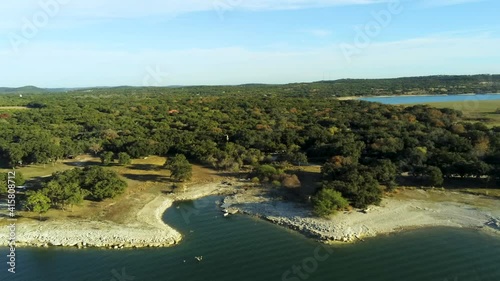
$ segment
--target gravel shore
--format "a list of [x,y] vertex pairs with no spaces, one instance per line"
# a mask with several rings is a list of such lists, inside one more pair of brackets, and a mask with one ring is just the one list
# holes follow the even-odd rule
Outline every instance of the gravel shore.
[[442,226],[472,228],[479,228],[500,235],[500,201],[492,198],[482,198],[483,207],[474,206],[474,201],[477,196],[463,194],[457,195],[470,203],[456,202],[436,202],[425,200],[415,200],[384,198],[380,206],[372,206],[366,213],[360,210],[339,213],[328,219],[314,217],[309,209],[299,204],[273,200],[264,196],[250,196],[241,194],[226,197],[223,203],[232,208],[238,209],[240,212],[260,217],[269,221],[301,232],[324,242],[351,242],[378,235],[391,233],[407,229],[435,226]]
[[[68,246],[81,248],[94,247],[120,249],[120,248],[165,247],[174,245],[182,241],[182,235],[177,231],[163,222],[162,215],[175,201],[192,200],[211,195],[226,195],[223,201],[223,207],[232,213],[236,211],[262,218],[279,225],[293,229],[324,242],[332,242],[336,241],[349,242],[360,240],[364,238],[418,227],[441,226],[479,228],[500,236],[500,199],[481,197],[465,194],[455,194],[453,200],[436,201],[428,200],[384,198],[380,206],[372,206],[366,213],[359,210],[339,213],[329,219],[313,217],[309,207],[297,203],[280,201],[256,192],[246,192],[237,188],[238,184],[226,185],[215,183],[192,185],[185,191],[172,194],[160,194],[148,203],[126,224],[103,221],[68,220],[22,223],[16,225],[16,246],[33,246],[37,247],[60,246]],[[6,229],[0,233],[0,246],[7,246],[10,232]],[[446,193],[447,197],[452,193]]]
[[[160,195],[145,205],[137,215],[137,219],[128,224],[120,224],[107,221],[67,220],[55,220],[38,222],[22,223],[16,224],[16,246],[33,246],[37,247],[60,246],[72,246],[80,248],[91,247],[116,248],[137,247],[161,247],[173,245],[179,242],[182,238],[181,234],[161,221],[161,214],[172,204],[173,200],[163,195]],[[8,231],[2,231],[0,234],[0,245],[4,246],[8,244]]]
[[[182,240],[182,235],[177,231],[163,222],[162,217],[163,213],[177,200],[192,200],[212,194],[228,194],[232,191],[228,187],[214,183],[193,185],[184,192],[169,195],[161,194],[149,202],[126,225],[108,221],[66,220],[56,220],[16,224],[16,246],[23,246],[44,247],[55,246],[76,247],[80,248],[93,247],[118,249],[125,248],[164,247],[175,245]],[[6,226],[4,230],[0,232],[0,246],[8,246],[9,232]]]

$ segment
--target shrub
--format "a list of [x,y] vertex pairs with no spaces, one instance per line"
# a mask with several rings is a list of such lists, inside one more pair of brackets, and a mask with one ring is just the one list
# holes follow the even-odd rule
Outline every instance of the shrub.
[[325,217],[335,213],[336,211],[341,210],[347,208],[349,204],[347,200],[343,198],[341,193],[337,191],[328,188],[324,188],[317,193],[313,198],[314,213],[318,216]]
[[100,156],[101,161],[103,165],[109,165],[113,160],[114,155],[113,152],[107,151],[105,152],[103,152]]
[[301,183],[297,176],[298,175],[284,175],[282,182],[281,182],[283,186],[287,188],[294,189],[299,188],[301,185]]
[[127,153],[123,152],[122,152],[118,154],[118,161],[120,165],[127,165],[131,164],[131,158]]

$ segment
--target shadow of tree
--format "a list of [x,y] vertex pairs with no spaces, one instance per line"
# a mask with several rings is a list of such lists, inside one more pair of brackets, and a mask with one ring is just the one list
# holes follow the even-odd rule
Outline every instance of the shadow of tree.
[[152,174],[123,174],[124,177],[131,180],[146,182],[148,181],[153,182],[170,183],[174,183],[175,181],[168,177],[160,175]]
[[94,166],[102,165],[101,162],[97,161],[86,161],[82,162],[78,161],[73,161],[71,162],[66,162],[65,164],[69,166],[75,167],[79,167]]
[[160,170],[162,167],[158,165],[152,164],[131,164],[133,165],[129,165],[128,168],[134,170],[138,170],[155,171]]
[[301,185],[299,190],[298,191],[299,194],[305,196],[314,195],[320,187],[322,178],[321,174],[314,172],[307,171],[301,170],[299,170],[294,172],[298,177],[300,181]]
[[244,172],[235,172],[223,171],[218,174],[223,177],[238,178],[248,178],[248,173]]

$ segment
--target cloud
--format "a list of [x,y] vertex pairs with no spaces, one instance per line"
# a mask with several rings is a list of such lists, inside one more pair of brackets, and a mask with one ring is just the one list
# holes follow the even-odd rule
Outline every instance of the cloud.
[[311,35],[315,37],[322,38],[328,37],[333,34],[331,30],[323,29],[303,29],[305,30],[300,30],[300,32],[305,33]]
[[383,42],[375,42],[348,63],[337,45],[333,45],[297,50],[283,48],[279,50],[255,50],[237,46],[221,48],[197,48],[170,50],[158,49],[145,49],[137,51],[106,49],[73,43],[67,45],[50,43],[36,44],[20,57],[13,57],[0,50],[0,59],[6,71],[1,73],[4,80],[13,84],[6,86],[19,86],[30,84],[46,87],[64,87],[110,85],[142,85],[149,69],[158,70],[162,73],[169,73],[168,77],[161,81],[161,85],[226,84],[307,82],[326,79],[391,77],[442,74],[500,73],[500,56],[497,50],[500,43],[500,39],[482,35],[457,37],[433,36]]
[[24,12],[29,12],[40,8],[41,3],[55,2],[66,3],[60,5],[69,14],[73,16],[90,17],[94,18],[99,17],[116,17],[131,18],[151,16],[179,14],[191,12],[208,11],[220,9],[243,10],[249,10],[253,11],[262,10],[274,10],[303,9],[319,7],[323,7],[353,5],[364,5],[388,2],[390,0],[144,0],[140,1],[132,0],[109,0],[105,1],[97,0],[42,0],[39,2],[31,0],[24,1],[0,1],[0,16],[7,16],[12,13],[17,14]]

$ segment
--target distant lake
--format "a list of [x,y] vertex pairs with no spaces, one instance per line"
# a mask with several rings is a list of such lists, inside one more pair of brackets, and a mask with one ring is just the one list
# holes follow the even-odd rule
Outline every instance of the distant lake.
[[419,96],[405,96],[383,97],[368,97],[360,98],[360,100],[368,101],[373,102],[378,102],[386,104],[418,104],[427,103],[450,102],[475,101],[500,100],[500,94],[480,94],[476,95],[441,95]]
[[[477,281],[500,281],[500,238],[470,229],[436,228],[422,229],[368,239],[364,242],[348,245],[325,246],[298,233],[250,216],[240,215],[224,217],[214,202],[222,199],[214,196],[193,201],[177,202],[163,215],[163,220],[183,233],[184,239],[180,244],[170,248],[110,250],[63,248],[20,248],[16,254],[18,261],[16,274],[7,273],[7,248],[1,247],[0,280],[19,281],[211,281],[253,281],[257,280],[268,281]],[[194,256],[203,256],[202,262],[197,262]],[[298,266],[300,273],[293,273]]]

